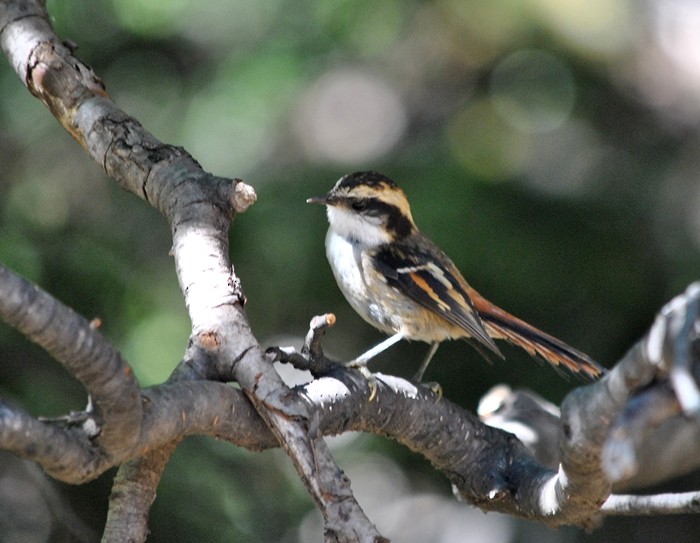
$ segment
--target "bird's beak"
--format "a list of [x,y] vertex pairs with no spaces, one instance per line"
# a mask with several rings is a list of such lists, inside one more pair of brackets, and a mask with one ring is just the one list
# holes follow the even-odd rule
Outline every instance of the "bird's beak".
[[307,203],[316,204],[329,205],[333,205],[336,201],[328,194],[323,195],[311,197],[306,200]]
[[317,204],[325,204],[326,202],[326,196],[324,195],[322,196],[317,196],[311,197],[306,200],[306,203]]

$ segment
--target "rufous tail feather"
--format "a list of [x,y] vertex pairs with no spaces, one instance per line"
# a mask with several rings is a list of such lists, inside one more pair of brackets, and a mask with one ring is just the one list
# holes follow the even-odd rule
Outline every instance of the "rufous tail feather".
[[486,329],[489,335],[495,339],[502,339],[524,349],[532,356],[538,356],[553,366],[557,369],[564,368],[575,375],[587,380],[593,381],[599,378],[605,373],[605,369],[584,353],[526,323],[487,301],[472,289],[470,295]]

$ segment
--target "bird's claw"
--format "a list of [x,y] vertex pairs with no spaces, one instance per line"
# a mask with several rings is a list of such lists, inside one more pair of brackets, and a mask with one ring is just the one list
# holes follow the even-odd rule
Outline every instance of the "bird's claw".
[[443,390],[441,385],[437,382],[432,381],[430,382],[419,383],[424,386],[433,392],[437,396],[436,403],[442,399],[443,395]]
[[368,401],[371,402],[376,397],[378,388],[377,385],[377,379],[367,367],[366,363],[360,362],[355,360],[348,363],[347,367],[358,370],[361,375],[363,376],[366,381],[370,391],[370,395]]
[[[436,402],[440,400],[443,396],[443,390],[441,385],[437,382],[432,381],[428,382],[423,382],[422,379],[424,373],[424,369],[428,365],[424,363],[416,374],[412,377],[412,382],[416,383],[425,387],[432,391],[437,397]],[[433,349],[427,358],[428,362],[432,355]]]

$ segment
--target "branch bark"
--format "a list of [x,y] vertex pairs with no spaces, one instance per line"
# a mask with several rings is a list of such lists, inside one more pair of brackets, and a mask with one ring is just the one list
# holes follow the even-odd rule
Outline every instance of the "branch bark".
[[[95,437],[89,427],[80,432],[64,432],[57,435],[56,430],[16,411],[4,427],[14,427],[15,441],[9,450],[18,451],[27,446],[25,439],[36,439],[30,428],[45,435],[42,443],[49,449],[43,454],[34,448],[35,454],[53,458],[44,462],[44,467],[57,477],[74,482],[81,482],[92,477],[95,470],[130,451],[138,441],[142,416],[138,385],[129,366],[93,325],[46,293],[0,266],[0,317],[12,326],[43,347],[84,385],[94,402],[95,410],[91,419],[100,430]],[[63,447],[52,447],[56,439],[61,439]],[[16,431],[22,428],[27,429],[26,434]],[[81,466],[77,472],[74,466]]]
[[0,4],[0,45],[27,89],[46,105],[64,127],[121,187],[147,201],[164,215],[173,232],[173,249],[178,277],[192,323],[191,343],[206,353],[207,373],[223,380],[236,379],[289,455],[307,488],[323,513],[329,539],[343,541],[375,541],[382,538],[353,498],[347,479],[335,478],[329,482],[317,468],[320,464],[338,471],[324,442],[307,436],[306,428],[309,415],[304,404],[295,400],[265,358],[250,330],[242,309],[243,295],[228,258],[228,229],[236,211],[240,212],[253,200],[252,189],[236,187],[241,183],[209,175],[182,149],[162,143],[110,101],[100,80],[54,33],[43,3],[37,0],[8,0]]
[[[562,454],[562,466],[557,471],[539,463],[513,435],[480,423],[473,415],[423,387],[392,376],[377,374],[377,396],[369,402],[370,387],[358,372],[324,361],[321,366],[326,375],[292,391],[315,414],[309,425],[313,439],[354,429],[392,437],[426,457],[449,478],[460,497],[482,508],[555,524],[588,524],[599,515],[631,514],[634,510],[672,514],[692,511],[696,500],[690,495],[650,497],[608,496],[612,481],[606,478],[605,464],[594,458],[582,469]],[[101,454],[102,461],[90,475],[95,476],[114,465],[135,458],[123,466],[115,482],[107,535],[116,539],[125,537],[125,525],[133,538],[145,533],[147,513],[163,468],[177,442],[189,434],[207,434],[256,451],[279,444],[242,392],[222,383],[205,380],[184,380],[142,390],[143,416],[138,444],[122,458]],[[78,480],[68,470],[52,470],[53,448],[63,452],[71,446],[62,444],[74,436],[87,439],[82,428],[66,428],[40,422],[7,405],[0,421],[0,446],[31,457],[59,479]],[[561,430],[567,437],[563,450],[572,443],[590,455],[592,450],[600,456],[610,435],[597,429],[591,434],[591,424],[578,424],[576,430]],[[585,419],[587,404],[596,394],[609,397],[612,385],[603,381],[586,387],[588,394],[571,393],[569,409]],[[618,366],[637,365],[649,339],[661,344],[675,344],[677,336],[660,337],[659,324]],[[303,364],[314,364],[303,353],[319,353],[319,339],[328,319],[314,319],[316,323],[302,352]],[[700,319],[685,310],[694,305],[674,302],[673,313],[662,313],[661,319],[674,320],[680,315],[697,323]],[[644,381],[628,380],[643,388],[639,398],[666,384],[663,380],[642,385]],[[299,354],[276,348],[274,356],[299,361]],[[641,450],[654,449],[653,434],[644,434],[649,437],[638,442]],[[602,479],[606,484],[581,485],[580,479]],[[638,464],[640,471],[654,473],[656,464]],[[75,470],[82,470],[83,457],[67,463]],[[699,352],[696,346],[686,351],[694,354],[690,361],[696,366]],[[136,492],[132,482],[137,479],[149,490]],[[685,457],[697,461],[694,448],[686,448]],[[607,424],[611,428],[615,423],[615,413],[609,410]],[[322,468],[326,476],[341,477],[331,469]],[[562,482],[575,491],[559,493]],[[686,419],[686,425],[697,428],[697,420]],[[691,288],[688,292],[696,301],[699,290]],[[12,444],[19,436],[25,439],[19,447]],[[626,418],[623,405],[619,410],[622,419]],[[678,429],[678,416],[670,418]],[[573,407],[575,401],[582,401],[584,406]],[[664,325],[662,332],[671,332],[672,328]],[[604,405],[599,398],[594,403]]]
[[[145,540],[148,511],[167,460],[181,439],[195,433],[213,435],[254,450],[279,445],[285,449],[324,517],[326,541],[383,541],[354,498],[347,479],[334,462],[322,436],[354,429],[390,436],[423,455],[448,476],[458,497],[478,506],[552,524],[591,525],[600,514],[626,514],[632,508],[670,512],[691,511],[697,496],[660,497],[646,500],[610,496],[613,488],[644,469],[644,456],[639,454],[656,428],[671,423],[698,436],[698,314],[700,287],[695,284],[663,310],[650,332],[602,381],[573,391],[565,400],[556,423],[558,456],[541,464],[514,435],[486,426],[469,413],[424,388],[394,377],[377,375],[377,397],[370,403],[367,383],[358,373],[335,365],[321,354],[320,339],[329,318],[313,325],[302,353],[278,349],[268,358],[255,339],[243,311],[245,297],[228,257],[228,230],[234,218],[255,201],[254,190],[242,182],[205,173],[184,149],[164,144],[111,102],[100,79],[54,34],[42,1],[0,1],[0,45],[24,84],[119,185],[159,210],[171,227],[176,271],[192,324],[190,346],[167,384],[140,391],[125,361],[89,323],[39,289],[0,267],[0,317],[45,348],[81,381],[95,400],[95,409],[81,426],[41,422],[17,408],[0,404],[0,446],[39,463],[54,477],[73,482],[88,480],[114,465],[122,465],[114,484],[104,541]],[[318,378],[304,387],[289,390],[272,367],[271,358],[309,366]],[[240,383],[242,392],[224,384],[233,379]]]

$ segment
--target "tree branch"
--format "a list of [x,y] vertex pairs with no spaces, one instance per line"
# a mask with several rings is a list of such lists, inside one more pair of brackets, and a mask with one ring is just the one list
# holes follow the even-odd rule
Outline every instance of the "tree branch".
[[[377,412],[385,417],[371,430],[391,436],[424,455],[449,477],[458,496],[482,508],[540,520],[555,525],[592,523],[609,497],[614,482],[621,482],[611,476],[604,455],[612,429],[630,419],[626,411],[636,398],[644,398],[652,390],[663,390],[669,387],[668,376],[679,359],[685,357],[682,365],[697,374],[700,363],[698,332],[700,316],[697,311],[700,289],[695,283],[682,294],[665,306],[648,334],[599,382],[574,390],[564,401],[561,420],[549,418],[545,425],[558,424],[559,469],[555,471],[538,463],[512,435],[490,431],[469,414],[445,401],[436,403],[430,391],[393,377],[377,375]],[[318,397],[319,404],[331,407],[337,415],[339,408],[330,398],[344,394],[353,397],[358,383],[339,390],[335,385],[332,393],[320,392],[324,379],[318,379],[306,387],[306,394]],[[668,409],[656,417],[673,423],[673,428],[698,430],[698,417],[680,419],[680,403],[675,401],[676,410]],[[676,464],[675,476],[690,464],[699,462],[694,447],[684,448],[685,461]],[[646,425],[635,443],[635,452],[648,449],[652,434]],[[274,357],[299,363],[300,356],[285,349],[273,349]],[[316,337],[310,333],[301,354],[303,364],[310,365],[305,359]],[[363,421],[372,416],[364,410],[356,416]],[[340,420],[354,420],[351,414],[343,411]],[[642,466],[650,473],[656,469],[654,463]],[[344,371],[333,377],[344,382]],[[537,412],[530,401],[526,412]],[[679,428],[679,420],[684,420],[684,426]],[[550,408],[540,405],[540,411]]]
[[[43,347],[84,385],[93,400],[95,410],[91,417],[99,431],[94,441],[100,452],[101,459],[95,454],[93,445],[86,440],[84,435],[73,433],[64,435],[65,450],[47,451],[58,456],[52,464],[59,470],[71,469],[70,481],[77,482],[89,479],[96,466],[103,462],[109,463],[111,458],[120,458],[133,448],[139,437],[141,418],[141,408],[138,385],[130,368],[108,341],[87,321],[46,293],[0,265],[0,318]],[[82,463],[68,463],[61,456],[69,451],[83,459]],[[13,424],[20,424],[28,430],[31,425],[26,417],[13,417]],[[81,465],[81,471],[75,471],[75,465]],[[67,477],[69,473],[63,472],[63,477]],[[87,437],[92,437],[92,432],[88,432]],[[42,434],[50,430],[44,428]]]
[[164,215],[173,232],[173,249],[178,277],[192,323],[191,343],[209,354],[206,361],[214,366],[206,373],[217,374],[221,380],[236,379],[291,458],[302,480],[323,513],[328,538],[341,541],[374,541],[381,538],[353,497],[346,478],[329,479],[317,469],[322,466],[339,473],[324,442],[307,436],[309,414],[305,405],[295,400],[263,355],[250,329],[242,309],[243,295],[228,258],[228,230],[234,213],[253,201],[252,189],[236,187],[239,183],[209,175],[183,150],[160,142],[136,121],[117,108],[109,99],[99,78],[62,43],[52,30],[44,5],[38,0],[10,0],[0,4],[0,44],[15,70],[29,90],[47,106],[62,125],[122,187],[146,200]]
[[661,494],[650,496],[620,495],[612,495],[601,508],[602,512],[607,514],[622,515],[658,515],[681,514],[700,513],[700,492],[688,492],[684,493],[677,493]]
[[[644,466],[640,451],[654,431],[673,423],[698,434],[698,315],[700,288],[697,284],[665,307],[647,336],[600,382],[574,390],[565,400],[558,423],[556,470],[537,461],[515,436],[482,424],[473,415],[424,388],[394,377],[377,375],[377,397],[370,403],[368,383],[356,372],[335,365],[324,357],[319,344],[328,319],[314,323],[301,354],[275,348],[272,357],[308,367],[320,378],[293,391],[284,385],[253,336],[243,310],[245,297],[228,257],[228,230],[235,215],[254,203],[254,190],[241,181],[220,178],[203,171],[186,150],[162,143],[112,103],[98,77],[54,35],[42,2],[11,0],[0,3],[0,45],[25,85],[120,186],[150,203],[163,214],[171,227],[176,271],[193,327],[189,347],[169,383],[140,392],[123,359],[90,324],[41,291],[0,267],[0,317],[43,346],[83,383],[95,400],[94,428],[40,422],[15,407],[0,405],[0,445],[36,461],[55,477],[76,482],[91,478],[113,465],[123,463],[115,482],[104,541],[146,538],[147,514],[165,465],[180,439],[194,433],[211,434],[252,449],[282,445],[324,516],[327,541],[382,541],[381,537],[352,496],[349,483],[334,462],[321,436],[356,429],[393,437],[424,456],[445,473],[459,497],[486,510],[500,511],[553,524],[591,524],[599,514],[624,514],[632,508],[674,512],[697,506],[697,495],[640,499],[610,495],[614,483],[621,484]],[[221,383],[236,379],[243,392]]]
[[[604,508],[589,499],[588,509],[581,505],[573,511],[568,502],[572,497],[565,495],[558,511],[552,513],[543,500],[566,472],[578,475],[571,469],[552,470],[540,465],[512,435],[484,425],[468,412],[444,399],[439,400],[433,391],[398,378],[377,374],[377,397],[369,403],[370,386],[358,372],[336,365],[328,376],[317,379],[294,391],[315,413],[311,430],[314,436],[338,434],[350,430],[369,432],[394,438],[427,458],[451,480],[460,496],[483,509],[499,511],[556,524],[590,521],[596,514],[623,514],[644,501],[608,497]],[[140,442],[129,457],[143,457],[134,463],[151,474],[146,479],[156,485],[159,479],[152,464],[162,462],[163,446],[167,450],[183,436],[195,434],[214,435],[240,446],[255,450],[277,446],[277,442],[241,391],[224,384],[207,381],[182,381],[143,390],[143,415]],[[43,443],[59,443],[74,431],[41,423],[43,433],[33,430],[27,433],[32,439],[23,444],[26,450],[34,450]],[[119,492],[115,491],[115,499],[130,504],[134,500],[150,505],[149,493],[134,496],[119,476]],[[126,515],[131,519],[140,509],[132,506],[124,516],[113,513],[117,529]],[[47,461],[39,455],[33,458],[46,466]],[[686,456],[696,456],[693,449],[686,449]],[[624,511],[620,505],[625,499],[629,503]],[[316,330],[308,336],[317,341]],[[111,466],[101,463],[102,472]],[[652,465],[642,468],[652,471],[656,468]],[[37,423],[25,414],[28,423]],[[127,464],[124,470],[135,469]],[[648,448],[648,442],[639,446]],[[4,436],[1,442],[6,447]]]

